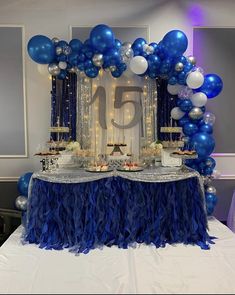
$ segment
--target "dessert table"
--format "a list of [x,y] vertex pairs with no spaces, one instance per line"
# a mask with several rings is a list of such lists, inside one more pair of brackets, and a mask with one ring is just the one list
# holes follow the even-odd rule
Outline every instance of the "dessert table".
[[202,179],[196,171],[186,168],[177,168],[159,167],[155,169],[146,169],[140,172],[127,172],[115,171],[103,173],[92,173],[75,169],[61,169],[54,172],[39,172],[33,174],[30,184],[30,191],[28,204],[27,219],[24,237],[25,243],[34,243],[45,249],[58,249],[69,248],[70,252],[81,253],[87,253],[92,249],[115,245],[120,248],[135,247],[138,242],[163,248],[167,243],[172,244],[178,243],[198,245],[203,249],[209,249],[208,242],[212,243],[207,231],[207,220]]

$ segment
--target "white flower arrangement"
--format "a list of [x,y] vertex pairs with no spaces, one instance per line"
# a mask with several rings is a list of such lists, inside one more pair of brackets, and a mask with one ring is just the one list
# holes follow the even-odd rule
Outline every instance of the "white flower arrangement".
[[76,141],[73,141],[69,143],[66,147],[66,151],[76,152],[77,151],[81,149],[80,144],[80,143]]

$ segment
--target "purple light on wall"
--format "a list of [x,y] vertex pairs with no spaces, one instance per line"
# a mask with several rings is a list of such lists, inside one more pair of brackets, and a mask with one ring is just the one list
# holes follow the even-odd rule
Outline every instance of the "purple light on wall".
[[193,3],[195,4],[190,4],[188,8],[187,15],[189,20],[193,26],[199,26],[204,24],[205,17],[204,16],[205,14],[203,8],[198,4],[197,4]]

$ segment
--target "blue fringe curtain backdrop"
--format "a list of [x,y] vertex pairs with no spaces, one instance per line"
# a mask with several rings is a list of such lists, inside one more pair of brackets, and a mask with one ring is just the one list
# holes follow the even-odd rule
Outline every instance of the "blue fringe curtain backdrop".
[[[171,122],[173,126],[177,126],[177,124],[175,120],[171,120],[171,111],[176,105],[176,101],[177,95],[173,95],[168,92],[167,90],[168,80],[159,78],[156,80],[157,88],[157,119],[156,117],[157,123],[157,139],[162,141],[166,141],[170,140],[170,134],[168,133],[161,133],[160,130],[161,127],[166,127],[171,125]],[[172,140],[178,140],[180,135],[176,134],[172,134]]]
[[29,201],[28,220],[25,235],[26,242],[39,244],[40,248],[53,249],[60,249],[67,248],[76,253],[88,253],[91,249],[115,245],[121,248],[127,248],[138,243],[152,244],[158,247],[164,247],[167,243],[172,244],[176,243],[193,244],[199,245],[203,249],[209,249],[208,242],[213,243],[207,233],[207,220],[204,199],[201,195],[198,179],[194,178],[178,181],[162,183],[151,183],[127,180],[120,177],[111,177],[95,181],[76,184],[65,184],[48,182],[34,178],[31,195]]
[[[59,126],[68,127],[70,131],[69,134],[63,132],[60,136],[60,140],[66,140],[64,141],[72,140],[76,140],[76,123],[77,111],[76,113],[77,105],[77,74],[68,74],[64,80],[61,80],[53,76],[52,77],[51,105],[51,126],[57,126],[58,123]],[[51,133],[51,139],[55,141],[57,140],[55,133]]]

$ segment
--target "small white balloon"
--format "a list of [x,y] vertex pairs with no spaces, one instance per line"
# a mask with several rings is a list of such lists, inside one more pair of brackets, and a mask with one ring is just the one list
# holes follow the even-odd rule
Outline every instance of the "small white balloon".
[[191,96],[191,100],[194,106],[197,107],[201,107],[205,105],[206,105],[207,101],[207,97],[206,94],[203,93],[203,92],[200,92],[196,93]]
[[192,72],[187,76],[186,83],[188,86],[189,87],[193,89],[197,89],[197,88],[201,87],[204,82],[204,75],[198,71],[193,71],[195,72]]
[[140,56],[136,56],[132,58],[130,62],[130,68],[132,72],[139,75],[145,73],[145,71],[146,71],[148,67],[148,63],[146,59],[144,57]]
[[59,68],[65,70],[67,67],[67,63],[63,61],[60,61],[58,64]]
[[175,95],[177,95],[184,86],[182,85],[177,84],[173,85],[169,84],[167,86],[167,90],[170,94]]
[[185,112],[184,112],[178,107],[174,107],[171,111],[171,115],[172,119],[178,120],[182,118],[185,114]]

